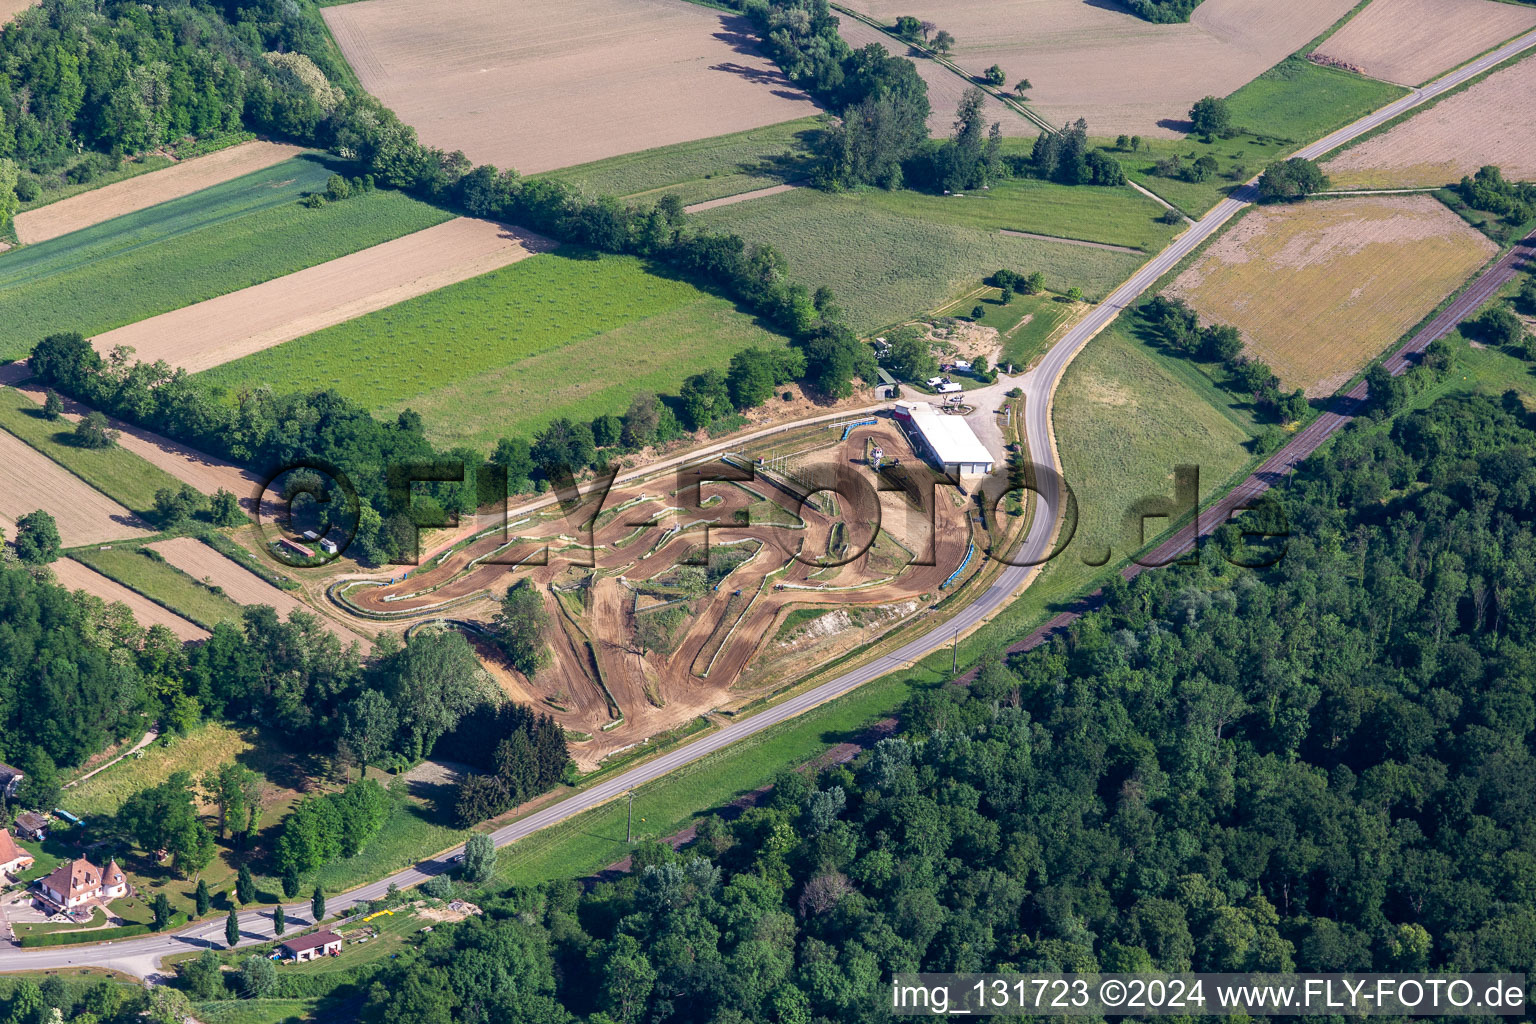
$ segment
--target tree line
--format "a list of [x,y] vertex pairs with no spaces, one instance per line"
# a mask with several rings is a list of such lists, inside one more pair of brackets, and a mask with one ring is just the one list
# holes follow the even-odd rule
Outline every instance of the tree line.
[[1243,341],[1239,330],[1231,325],[1213,324],[1201,327],[1197,313],[1182,299],[1157,295],[1143,304],[1136,312],[1164,349],[1185,357],[1217,365],[1227,373],[1220,383],[1234,393],[1248,395],[1279,424],[1292,423],[1307,415],[1310,406],[1302,389],[1285,392],[1280,391],[1280,381],[1268,364],[1243,354]]
[[[1045,646],[1014,658],[989,653],[971,685],[922,687],[901,713],[899,730],[848,764],[780,774],[767,798],[732,821],[705,815],[684,850],[642,842],[626,878],[585,888],[570,879],[519,887],[482,902],[485,916],[435,931],[374,979],[362,1016],[378,1024],[469,1022],[874,1021],[887,1019],[880,995],[894,971],[1529,971],[1536,962],[1536,912],[1529,897],[1536,793],[1536,607],[1524,582],[1536,568],[1536,425],[1515,396],[1445,398],[1393,421],[1360,420],[1307,462],[1274,499],[1290,525],[1283,559],[1272,570],[1243,570],[1211,551],[1197,563],[1110,581],[1104,605]],[[1209,543],[1228,552],[1245,543],[1234,525]]]

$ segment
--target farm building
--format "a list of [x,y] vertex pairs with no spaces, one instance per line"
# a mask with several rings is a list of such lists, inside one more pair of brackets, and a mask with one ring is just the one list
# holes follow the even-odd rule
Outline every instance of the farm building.
[[298,962],[304,962],[328,955],[337,955],[342,947],[342,938],[330,930],[322,930],[316,932],[300,936],[282,943],[278,948],[280,953]]
[[34,865],[34,857],[18,845],[9,830],[0,830],[0,878],[11,879]]
[[31,811],[26,811],[17,815],[14,821],[17,834],[25,838],[40,841],[47,838],[48,820],[43,814]]
[[953,471],[961,475],[980,475],[988,473],[994,468],[995,460],[961,416],[944,414],[928,403],[918,402],[897,402],[894,412],[895,418],[919,444],[914,444],[946,471]]
[[124,896],[129,892],[125,875],[114,859],[102,870],[84,858],[77,858],[60,866],[38,883],[42,898],[63,910],[69,910],[94,900],[107,901]]

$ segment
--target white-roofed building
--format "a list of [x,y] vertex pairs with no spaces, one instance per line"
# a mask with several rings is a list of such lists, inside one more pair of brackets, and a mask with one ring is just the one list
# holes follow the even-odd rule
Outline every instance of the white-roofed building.
[[944,469],[962,475],[983,475],[992,471],[996,461],[962,416],[945,414],[931,404],[923,402],[896,402],[894,416],[909,432],[925,451],[926,455]]

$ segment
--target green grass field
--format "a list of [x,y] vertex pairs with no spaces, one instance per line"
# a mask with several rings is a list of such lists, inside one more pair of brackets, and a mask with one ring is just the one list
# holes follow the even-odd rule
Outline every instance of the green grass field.
[[634,259],[566,250],[542,255],[207,371],[198,379],[234,390],[246,385],[268,385],[277,390],[328,387],[386,414],[408,406],[423,415],[430,439],[444,446],[467,444],[489,449],[499,437],[533,431],[560,415],[586,419],[605,412],[622,413],[635,391],[675,392],[686,376],[707,368],[723,368],[736,351],[750,346],[777,347],[786,339],[761,327],[727,301]]
[[90,546],[70,551],[71,556],[109,577],[210,631],[219,622],[238,622],[243,607],[164,561],[155,559],[130,543],[104,547]]
[[[1244,132],[1231,139],[1215,139],[1209,143],[1194,135],[1181,139],[1144,139],[1139,153],[1116,151],[1128,177],[1197,218],[1242,183],[1262,171],[1266,165],[1399,98],[1408,91],[1401,87],[1330,68],[1321,67],[1299,58],[1288,58],[1227,97],[1234,124]],[[1206,154],[1215,157],[1220,167],[1216,175],[1200,183],[1154,174],[1156,162],[1177,155],[1188,165]]]
[[78,331],[88,336],[303,269],[447,220],[451,215],[400,193],[381,190],[311,210],[298,204],[300,195],[323,187],[332,167],[322,158],[303,156],[187,196],[0,256],[0,359],[23,357],[42,336],[59,331]]
[[73,443],[73,424],[66,420],[50,421],[43,417],[41,406],[13,388],[2,388],[0,392],[0,427],[66,468],[89,484],[137,514],[148,515],[153,512],[155,491],[164,488],[179,489],[180,481],[137,455],[118,446],[106,449],[87,449]]
[[[1090,299],[1103,296],[1145,260],[1142,255],[1002,235],[999,228],[1047,233],[1064,228],[1051,206],[1061,196],[1057,187],[1021,181],[999,189],[999,200],[960,198],[869,190],[838,194],[803,189],[707,211],[695,219],[705,226],[739,233],[750,242],[769,243],[786,256],[792,276],[812,286],[830,285],[856,331],[868,331],[923,313],[980,286],[982,277],[1003,266],[1022,272],[1042,271],[1053,292],[1079,286]],[[1123,218],[1126,231],[1143,230],[1130,225],[1156,206],[1129,191],[1084,188],[1067,190],[1077,202],[1100,201]],[[1107,213],[1099,223],[1085,217],[1084,224],[1117,222]]]
[[254,746],[245,733],[217,723],[208,723],[184,736],[171,736],[146,748],[140,756],[128,758],[63,792],[60,803],[63,808],[85,818],[115,814],[129,797],[142,789],[161,784],[176,771],[188,771],[198,775],[211,768],[231,762]]
[[[1205,388],[1197,387],[1178,367],[1131,338],[1118,322],[1096,337],[1068,368],[1054,401],[1053,418],[1064,473],[1078,500],[1079,518],[1076,534],[1064,552],[1044,567],[1038,577],[1009,610],[1027,622],[1057,611],[1056,606],[1087,589],[1109,566],[1088,566],[1083,559],[1102,560],[1106,545],[1112,548],[1111,566],[1140,546],[1134,525],[1128,528],[1124,518],[1134,502],[1147,495],[1174,495],[1173,470],[1178,463],[1199,466],[1201,499],[1206,500],[1252,459],[1244,445],[1253,434],[1239,411],[1213,405]],[[1170,524],[1156,519],[1146,522],[1148,540]]]
[[752,130],[633,153],[537,175],[579,185],[594,195],[612,195],[646,201],[674,192],[688,205],[797,180],[809,174],[811,159],[809,148],[815,134],[823,129],[820,117],[810,117]]
[[193,1009],[197,1019],[205,1024],[293,1024],[314,1019],[313,1015],[320,1003],[319,999],[262,998],[258,999],[234,999],[193,1003]]
[[1017,371],[1021,371],[1046,350],[1047,342],[1066,324],[1075,319],[1074,314],[1082,307],[1054,294],[1016,295],[1008,305],[1001,304],[999,289],[988,288],[983,294],[965,299],[946,312],[950,315],[968,316],[976,305],[983,307],[984,315],[974,322],[996,329],[1001,337],[1003,350],[998,364],[1012,363]]

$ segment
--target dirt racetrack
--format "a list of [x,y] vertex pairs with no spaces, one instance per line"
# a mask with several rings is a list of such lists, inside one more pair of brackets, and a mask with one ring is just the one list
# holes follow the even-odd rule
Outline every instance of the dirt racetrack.
[[758,52],[736,16],[673,0],[524,0],[513,10],[501,0],[466,0],[448,5],[429,0],[369,0],[324,8],[322,13],[364,86],[417,130],[422,142],[448,150],[463,150],[473,161],[534,173],[655,147],[746,130],[815,114],[820,109]]
[[1315,53],[1360,69],[1365,75],[1410,87],[1424,83],[1536,25],[1536,9],[1486,0],[1374,0],[1359,14],[1320,46]]
[[1302,387],[1310,398],[1329,395],[1439,304],[1498,250],[1496,244],[1428,195],[1364,197],[1265,207],[1250,212],[1218,238],[1173,284],[1168,293],[1186,299],[1206,322],[1228,323],[1241,329],[1248,353],[1271,365],[1285,390]]
[[1343,152],[1322,166],[1337,188],[1377,188],[1439,186],[1452,183],[1488,164],[1500,166],[1508,179],[1536,181],[1536,122],[1529,113],[1536,108],[1536,58],[1528,56],[1379,134]]
[[[927,85],[931,111],[928,121],[930,134],[943,139],[953,133],[954,116],[962,96],[971,84],[942,65],[918,55],[890,36],[856,18],[840,16],[839,32],[852,48],[859,49],[870,43],[877,43],[896,56],[910,55],[920,75]],[[984,115],[987,124],[999,123],[1005,136],[1030,138],[1039,134],[1039,126],[988,94]]]
[[0,431],[0,515],[14,523],[19,516],[41,509],[54,516],[64,547],[122,540],[147,535],[147,525],[122,506],[89,486],[65,469],[8,432]]
[[110,331],[91,339],[102,354],[123,343],[134,347],[138,359],[150,362],[161,359],[192,372],[201,371],[501,267],[554,247],[555,243],[531,232],[482,219],[458,218],[304,270]]
[[1353,0],[1206,0],[1196,8],[1188,24],[1153,25],[1104,0],[853,0],[847,5],[889,26],[902,14],[929,19],[952,34],[958,43],[950,57],[968,73],[978,75],[995,63],[1004,68],[1009,85],[1026,76],[1034,85],[1027,98],[1034,109],[1056,125],[1085,116],[1093,134],[1176,135],[1175,124],[1184,120],[1191,105],[1205,95],[1226,96],[1319,35],[1356,4]]
[[110,604],[116,602],[126,605],[139,624],[147,628],[154,625],[164,625],[183,641],[197,641],[209,638],[209,632],[75,560],[68,558],[60,558],[50,565],[58,584],[72,591],[82,590]]
[[[230,599],[242,605],[270,605],[285,620],[294,609],[314,614],[316,610],[257,576],[242,566],[196,538],[180,537],[147,545],[162,556],[166,562],[196,579],[220,587]],[[331,620],[329,616],[320,615],[321,622],[345,645],[365,639]]]
[[[533,699],[568,729],[592,735],[572,749],[584,764],[734,701],[733,689],[790,607],[856,610],[902,604],[904,616],[939,598],[942,583],[963,563],[970,535],[963,499],[943,493],[933,505],[935,530],[922,510],[904,508],[901,494],[840,495],[835,511],[808,506],[796,517],[797,498],[762,474],[749,483],[705,484],[701,506],[692,505],[671,475],[614,489],[592,527],[593,505],[534,514],[501,530],[491,526],[389,583],[335,584],[329,593],[344,613],[384,616],[399,624],[446,616],[485,623],[509,585],[526,577],[542,597],[550,662],[529,679],[481,645],[487,663],[507,693]],[[855,428],[846,440],[830,430],[811,431],[807,458],[831,466],[862,466],[867,442],[876,441],[891,455],[914,461],[906,441],[891,421]],[[636,639],[636,610],[656,614],[670,607],[677,616],[670,643],[643,651]],[[798,549],[809,559],[833,551],[842,565],[808,564],[791,556]],[[933,565],[912,565],[909,551],[926,551],[935,537]],[[879,515],[882,539],[864,551],[864,536]],[[886,629],[895,623],[891,613],[870,611],[870,625]],[[975,572],[984,560],[973,558],[967,571]],[[548,565],[535,564],[547,546]],[[856,471],[873,484],[869,469]]]
[[17,215],[13,221],[20,242],[31,244],[47,240],[132,212],[165,202],[276,164],[305,152],[304,147],[261,141],[251,141],[82,193]]

